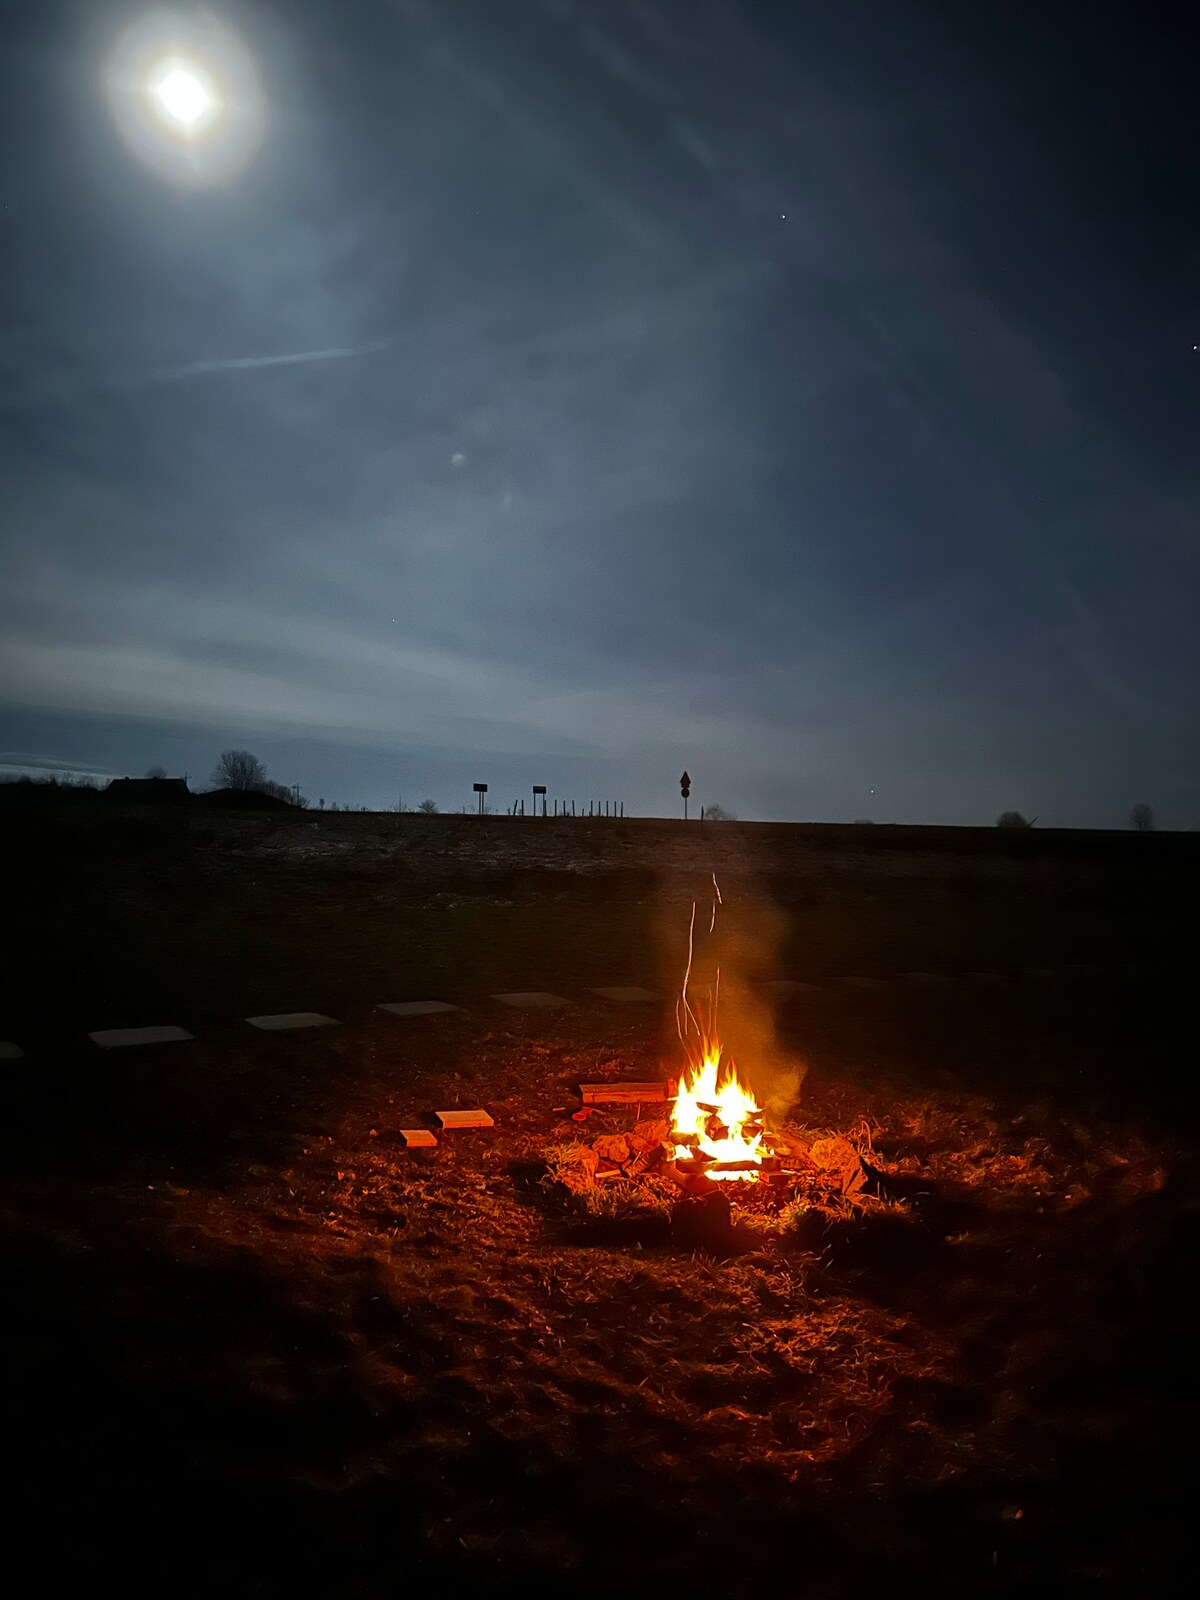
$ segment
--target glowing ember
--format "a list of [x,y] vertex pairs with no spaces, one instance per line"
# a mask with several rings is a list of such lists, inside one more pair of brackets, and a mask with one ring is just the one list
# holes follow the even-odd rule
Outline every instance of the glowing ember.
[[719,1046],[709,1046],[702,1061],[682,1078],[672,1112],[672,1133],[677,1161],[705,1157],[721,1165],[707,1168],[704,1175],[713,1180],[757,1181],[762,1157],[762,1114],[751,1090],[740,1081],[733,1062],[721,1063]]

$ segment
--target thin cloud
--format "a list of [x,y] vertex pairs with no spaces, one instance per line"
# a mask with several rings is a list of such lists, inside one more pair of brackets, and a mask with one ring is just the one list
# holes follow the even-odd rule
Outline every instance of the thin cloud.
[[112,776],[105,767],[91,763],[13,750],[2,750],[0,754],[0,773],[42,772],[103,777]]
[[355,346],[266,355],[234,357],[198,361],[142,375],[133,381],[144,384],[172,382],[206,374],[344,359],[379,352],[393,345],[397,340],[393,337]]
[[[0,410],[9,412],[35,409],[41,406],[72,405],[81,400],[108,391],[125,391],[178,382],[195,377],[228,372],[341,360],[380,352],[397,344],[395,336],[355,346],[332,347],[313,350],[201,360],[172,367],[114,377],[96,374],[90,376],[62,370],[22,370],[11,365],[4,375],[8,380],[5,393],[0,399]],[[24,394],[15,393],[15,380],[19,377],[24,385]]]

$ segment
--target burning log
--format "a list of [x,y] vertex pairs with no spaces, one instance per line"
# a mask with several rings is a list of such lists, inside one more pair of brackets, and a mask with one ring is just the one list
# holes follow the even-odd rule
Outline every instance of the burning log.
[[677,1157],[674,1163],[675,1172],[684,1177],[715,1177],[719,1175],[750,1176],[756,1175],[762,1170],[759,1162],[753,1159],[739,1160],[721,1160],[712,1156],[703,1154],[695,1157]]

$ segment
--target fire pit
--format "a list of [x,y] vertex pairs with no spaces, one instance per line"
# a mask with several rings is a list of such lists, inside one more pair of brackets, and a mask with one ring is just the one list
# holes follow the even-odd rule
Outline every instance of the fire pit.
[[[679,1081],[670,1116],[674,1175],[683,1181],[699,1179],[703,1187],[713,1182],[755,1184],[779,1170],[778,1156],[766,1136],[762,1109],[751,1086],[740,1078],[735,1062],[724,1054],[717,1030],[717,1010],[720,986],[720,969],[717,965],[706,1003],[694,1005],[689,991],[694,957],[696,905],[693,901],[689,927],[687,961],[676,1011],[677,1032],[689,1062]],[[714,875],[710,934],[715,930],[721,895]]]
[[[623,1129],[607,1131],[586,1144],[556,1150],[553,1173],[570,1190],[587,1195],[611,1184],[634,1205],[650,1200],[666,1208],[722,1196],[721,1211],[728,1217],[728,1200],[757,1213],[776,1212],[802,1193],[818,1204],[855,1197],[866,1187],[867,1173],[854,1146],[841,1135],[807,1134],[768,1127],[761,1099],[721,1044],[716,1022],[721,970],[717,967],[703,1001],[691,994],[696,908],[693,902],[685,974],[676,1007],[677,1034],[686,1060],[677,1080],[582,1084],[576,1122],[589,1120],[601,1107],[611,1116],[624,1110],[635,1120]],[[715,881],[710,933],[714,930],[721,893]],[[645,1116],[653,1104],[656,1115]]]

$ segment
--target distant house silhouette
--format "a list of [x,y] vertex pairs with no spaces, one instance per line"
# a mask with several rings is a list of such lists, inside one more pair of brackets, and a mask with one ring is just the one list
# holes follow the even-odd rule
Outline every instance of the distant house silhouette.
[[106,797],[132,804],[176,804],[187,803],[192,797],[185,778],[132,778],[126,777],[111,780],[103,792]]

